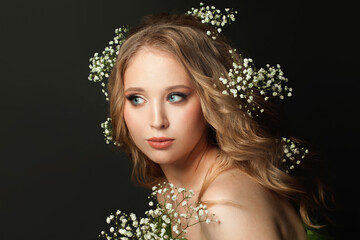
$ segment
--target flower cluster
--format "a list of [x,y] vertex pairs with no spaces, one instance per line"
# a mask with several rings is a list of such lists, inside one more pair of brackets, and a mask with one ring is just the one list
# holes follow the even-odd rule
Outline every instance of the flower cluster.
[[122,27],[115,30],[116,35],[113,40],[109,42],[109,44],[102,53],[102,55],[95,53],[93,57],[90,60],[90,64],[89,66],[90,70],[90,74],[88,78],[90,81],[97,82],[101,82],[103,83],[100,85],[104,88],[102,90],[108,102],[108,94],[106,90],[106,86],[104,82],[102,82],[104,79],[108,79],[110,75],[114,65],[121,46],[125,39],[125,35],[128,31],[128,27]]
[[[187,232],[187,228],[199,223],[204,222],[208,224],[212,222],[218,222],[218,220],[208,217],[209,212],[206,206],[198,202],[191,202],[191,198],[195,195],[192,190],[187,191],[185,188],[175,188],[173,184],[164,182],[152,188],[153,191],[149,197],[150,199],[159,199],[155,209],[151,209],[145,212],[146,218],[138,217],[133,213],[129,215],[122,213],[119,209],[115,214],[111,214],[106,220],[107,223],[112,225],[109,229],[110,234],[103,231],[101,232],[100,237],[107,240],[131,240],[129,239],[144,240],[150,239],[159,240],[185,240],[185,238],[180,235]],[[151,200],[149,206],[154,206],[154,202]]]
[[306,154],[308,154],[310,150],[303,148],[300,144],[293,141],[287,138],[283,137],[282,136],[282,140],[284,156],[282,162],[285,166],[285,172],[289,174],[289,171],[294,169],[295,165],[301,164],[301,160],[305,158]]
[[186,14],[195,16],[201,19],[201,22],[205,24],[209,24],[215,28],[215,32],[207,31],[207,35],[211,36],[213,40],[216,40],[216,36],[222,31],[221,27],[225,26],[225,24],[230,23],[235,21],[235,15],[233,14],[237,14],[237,11],[233,11],[235,10],[229,8],[225,8],[226,15],[222,13],[221,10],[217,9],[213,6],[205,6],[201,1],[200,3],[200,8],[191,8]]
[[101,128],[105,129],[103,131],[104,137],[106,144],[111,144],[109,143],[113,142],[113,144],[117,146],[121,146],[122,145],[114,140],[113,139],[112,133],[111,118],[107,118],[107,120],[103,123],[101,123]]
[[223,91],[223,94],[228,95],[232,95],[234,98],[239,97],[243,99],[243,103],[239,107],[245,110],[251,116],[258,116],[258,112],[262,112],[265,110],[255,103],[253,94],[256,91],[263,95],[266,102],[270,98],[275,98],[284,99],[284,96],[291,97],[292,95],[292,89],[285,85],[289,81],[285,76],[278,63],[276,67],[272,67],[268,63],[265,68],[261,68],[258,70],[254,67],[253,60],[249,58],[245,58],[242,60],[235,60],[234,54],[236,49],[228,51],[233,55],[233,68],[228,70],[227,77],[223,76],[218,79],[229,89]]

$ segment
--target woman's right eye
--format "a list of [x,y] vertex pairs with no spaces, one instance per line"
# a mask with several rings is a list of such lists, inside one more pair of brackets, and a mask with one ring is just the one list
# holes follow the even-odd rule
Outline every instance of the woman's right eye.
[[145,100],[139,96],[135,95],[131,95],[126,97],[133,105],[139,105],[145,102]]

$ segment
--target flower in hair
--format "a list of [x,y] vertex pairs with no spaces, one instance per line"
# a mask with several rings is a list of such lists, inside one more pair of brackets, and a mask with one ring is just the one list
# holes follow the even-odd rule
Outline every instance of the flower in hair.
[[222,29],[221,27],[225,26],[225,25],[235,21],[235,14],[237,14],[237,11],[233,11],[235,10],[229,8],[225,8],[225,14],[222,13],[221,10],[217,9],[213,6],[205,6],[201,1],[200,4],[200,8],[190,8],[192,9],[185,14],[195,16],[199,18],[200,18],[202,23],[211,25],[216,30],[212,32],[210,31],[205,32],[214,40],[215,40],[219,33],[221,33]]
[[104,137],[106,144],[110,144],[112,142],[117,146],[121,146],[121,144],[113,140],[112,131],[111,122],[111,118],[107,118],[107,120],[105,122],[101,123],[101,128],[105,129],[103,131]]
[[284,169],[286,173],[288,173],[295,168],[295,165],[299,165],[301,163],[302,159],[304,159],[309,152],[309,150],[301,146],[300,144],[293,141],[287,138],[283,137],[282,137],[283,151],[284,155],[282,160],[282,164],[284,165],[283,169]]
[[229,53],[233,55],[233,68],[228,70],[227,76],[220,77],[219,80],[226,86],[228,90],[224,90],[222,94],[228,95],[232,95],[234,98],[239,97],[243,99],[243,103],[238,107],[245,110],[250,117],[257,116],[259,112],[261,113],[265,110],[255,103],[254,98],[254,92],[257,91],[263,96],[266,102],[269,98],[278,98],[282,100],[285,96],[290,97],[292,96],[292,88],[289,88],[286,84],[288,81],[278,63],[276,67],[270,66],[268,63],[265,68],[256,69],[251,58],[245,58],[242,60],[235,60],[235,55],[236,49],[233,50],[229,50]]
[[108,79],[110,75],[116,60],[120,48],[122,44],[125,40],[125,36],[128,31],[128,27],[122,27],[115,30],[116,35],[113,40],[109,42],[109,46],[106,47],[102,53],[102,55],[95,53],[93,57],[90,60],[90,64],[89,66],[90,70],[90,74],[88,78],[90,81],[97,82],[101,82],[102,90],[108,102],[108,94],[106,90],[106,84],[102,81]]

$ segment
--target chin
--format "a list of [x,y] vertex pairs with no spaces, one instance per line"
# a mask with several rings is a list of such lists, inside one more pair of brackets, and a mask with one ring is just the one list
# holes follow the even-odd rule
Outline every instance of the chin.
[[174,164],[172,163],[176,162],[175,158],[170,156],[159,156],[159,154],[156,155],[158,156],[148,155],[147,155],[150,160],[155,163],[161,165]]
[[149,152],[144,152],[145,155],[153,162],[157,164],[162,165],[172,164],[176,162],[179,157],[174,157],[177,155],[173,152],[168,150],[153,150]]

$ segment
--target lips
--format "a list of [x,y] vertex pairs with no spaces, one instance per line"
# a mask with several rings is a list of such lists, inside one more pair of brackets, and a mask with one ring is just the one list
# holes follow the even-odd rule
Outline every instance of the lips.
[[154,138],[147,139],[148,144],[152,147],[156,149],[163,149],[167,148],[171,146],[174,140],[174,139],[167,138],[165,137],[152,137]]

